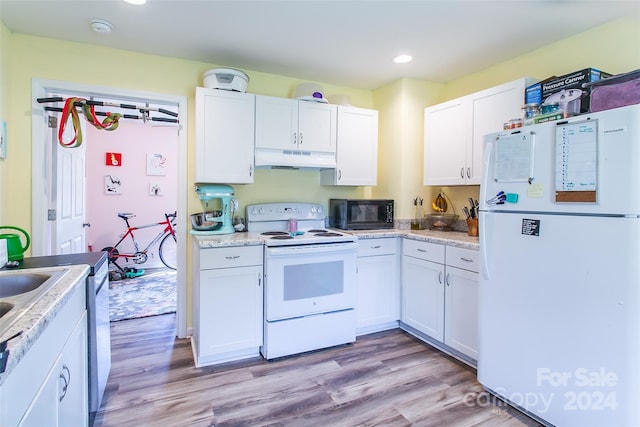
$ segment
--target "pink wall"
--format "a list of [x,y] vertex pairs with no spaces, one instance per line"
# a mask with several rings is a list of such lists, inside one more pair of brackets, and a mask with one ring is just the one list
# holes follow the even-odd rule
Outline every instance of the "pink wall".
[[[125,229],[125,222],[116,215],[120,212],[131,212],[137,216],[129,221],[132,226],[136,226],[163,221],[165,212],[174,212],[177,208],[177,177],[178,129],[176,125],[162,125],[151,122],[146,124],[140,121],[122,119],[118,128],[113,131],[99,130],[87,125],[86,137],[87,163],[87,221],[92,225],[87,230],[87,243],[95,251],[115,244]],[[147,175],[147,154],[161,154],[166,160],[164,164],[164,175]],[[142,249],[162,228],[159,226],[137,231],[135,235]],[[157,244],[150,250],[153,254],[145,264],[119,263],[123,266],[149,268],[163,266],[157,254]],[[105,175],[119,178],[121,183],[120,194],[105,194]],[[107,152],[122,153],[121,166],[106,166],[105,161]],[[161,187],[161,195],[155,196],[149,195],[152,184]],[[133,245],[123,243],[121,252],[133,250]]]

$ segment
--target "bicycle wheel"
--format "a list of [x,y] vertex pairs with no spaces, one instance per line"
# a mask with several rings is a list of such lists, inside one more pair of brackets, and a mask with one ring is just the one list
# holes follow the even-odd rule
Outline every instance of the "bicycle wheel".
[[175,235],[167,234],[160,243],[159,248],[159,256],[164,265],[171,269],[176,270],[177,268],[177,244]]

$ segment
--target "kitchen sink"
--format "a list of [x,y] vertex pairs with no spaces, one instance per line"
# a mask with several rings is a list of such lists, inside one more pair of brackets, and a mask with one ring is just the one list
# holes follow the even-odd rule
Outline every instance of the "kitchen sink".
[[0,318],[1,318],[11,310],[14,306],[13,304],[5,302],[0,302]]
[[38,300],[66,274],[67,269],[31,269],[33,270],[4,271],[0,271],[0,337],[23,315],[34,306]]
[[0,275],[0,298],[12,297],[21,294],[35,290],[52,277],[51,274],[37,273],[15,273],[13,274],[4,274]]

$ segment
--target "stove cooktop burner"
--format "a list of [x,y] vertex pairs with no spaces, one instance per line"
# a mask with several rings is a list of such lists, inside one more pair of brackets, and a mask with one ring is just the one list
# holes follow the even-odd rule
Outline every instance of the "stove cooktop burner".
[[341,236],[341,234],[339,233],[325,231],[321,231],[323,232],[315,233],[314,236],[323,237],[334,237]]
[[272,235],[271,239],[278,240],[286,240],[293,239],[295,238],[291,236],[285,233],[283,234]]
[[269,231],[261,233],[261,235],[270,236],[288,236],[289,234],[289,233],[281,231]]
[[312,229],[307,232],[309,233],[325,233],[328,231],[324,229]]

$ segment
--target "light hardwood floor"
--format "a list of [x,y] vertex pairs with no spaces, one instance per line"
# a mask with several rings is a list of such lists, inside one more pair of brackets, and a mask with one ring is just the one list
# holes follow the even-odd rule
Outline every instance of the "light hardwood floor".
[[366,426],[494,426],[499,427],[522,426],[536,426],[540,424],[486,394],[475,378],[474,370],[399,330],[377,333],[358,339],[356,343],[268,362],[259,358],[212,367],[195,368],[189,339],[175,339],[174,314],[112,322],[113,363],[102,408],[95,420],[95,427],[162,426]]

